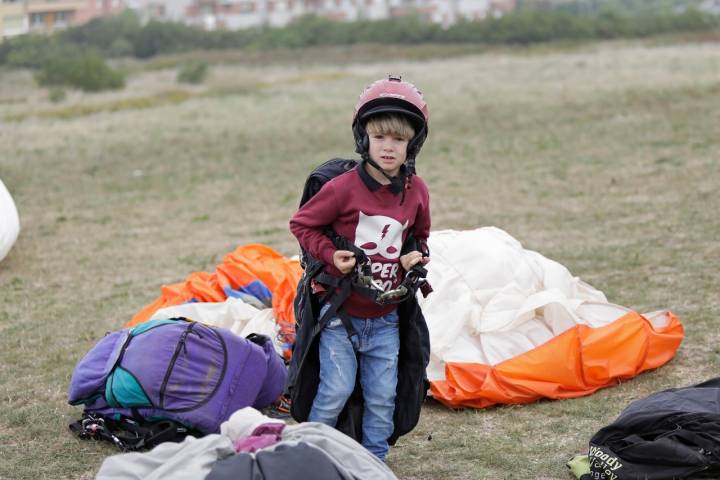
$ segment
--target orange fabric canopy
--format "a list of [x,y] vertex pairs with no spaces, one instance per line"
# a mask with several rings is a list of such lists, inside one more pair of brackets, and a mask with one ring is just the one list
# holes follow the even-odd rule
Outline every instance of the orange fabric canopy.
[[596,328],[579,324],[538,347],[493,366],[484,364],[448,362],[445,367],[445,380],[432,382],[431,389],[433,397],[449,407],[465,407],[483,408],[501,403],[528,403],[542,398],[563,399],[584,396],[650,369],[656,368],[666,363],[673,357],[683,338],[684,331],[678,317],[666,311],[669,321],[666,326],[657,328],[645,317],[635,312],[630,312],[608,325]]
[[299,261],[287,259],[271,248],[260,244],[250,244],[239,247],[234,251],[226,255],[213,273],[203,272],[192,272],[184,282],[161,286],[161,296],[137,313],[125,326],[131,326],[148,320],[160,308],[177,305],[191,301],[206,302],[221,302],[226,300],[230,291],[243,289],[250,286],[258,281],[272,293],[272,306],[282,339],[282,343],[289,347],[284,349],[285,355],[289,359],[290,347],[294,342],[294,321],[293,302],[297,285],[302,273]]

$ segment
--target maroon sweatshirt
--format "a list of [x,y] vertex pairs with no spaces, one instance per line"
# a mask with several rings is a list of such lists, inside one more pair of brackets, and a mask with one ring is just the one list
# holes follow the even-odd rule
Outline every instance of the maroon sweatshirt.
[[[426,242],[430,229],[429,193],[426,184],[417,176],[413,176],[410,189],[406,188],[404,201],[400,204],[402,195],[391,193],[389,185],[380,184],[368,174],[361,163],[358,167],[334,178],[324,185],[290,220],[290,230],[307,252],[326,263],[325,272],[338,277],[343,275],[333,266],[333,253],[337,250],[331,240],[322,233],[323,227],[330,225],[334,231],[364,251],[372,262],[373,277],[383,285],[386,291],[397,287],[402,281],[404,274],[400,261],[402,246],[410,231],[419,242]],[[372,318],[384,315],[394,309],[395,305],[380,306],[365,297],[353,292],[343,305],[350,315],[366,318]]]

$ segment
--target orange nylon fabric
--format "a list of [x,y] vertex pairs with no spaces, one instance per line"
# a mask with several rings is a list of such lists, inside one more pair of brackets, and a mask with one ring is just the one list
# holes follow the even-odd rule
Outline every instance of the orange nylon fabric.
[[588,395],[602,388],[635,376],[644,371],[659,367],[671,359],[679,347],[684,335],[683,326],[676,316],[667,311],[670,322],[663,328],[656,328],[643,316],[635,312],[630,312],[608,325],[599,328],[577,325],[538,347],[493,366],[473,363],[447,363],[445,368],[446,380],[431,383],[432,396],[449,407],[466,407],[483,408],[498,404],[511,404],[528,403],[542,398],[563,399]]
[[237,289],[259,280],[272,292],[272,307],[284,342],[291,345],[294,341],[294,320],[293,303],[297,285],[302,273],[299,261],[288,259],[269,247],[259,244],[250,244],[239,247],[234,251],[226,255],[213,273],[203,272],[192,272],[184,282],[161,286],[161,296],[137,313],[124,327],[129,327],[146,321],[160,308],[182,304],[194,299],[199,302],[222,302],[226,300],[225,287]]

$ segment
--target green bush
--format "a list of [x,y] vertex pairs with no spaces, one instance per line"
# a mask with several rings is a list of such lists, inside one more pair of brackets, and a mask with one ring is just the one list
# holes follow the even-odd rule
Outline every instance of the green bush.
[[71,45],[62,43],[51,37],[31,34],[9,39],[2,44],[2,48],[3,52],[2,57],[3,63],[11,67],[38,68],[49,58],[71,54],[77,49]]
[[54,87],[49,90],[48,95],[48,99],[53,103],[58,103],[64,101],[66,97],[66,91],[62,88]]
[[48,58],[36,74],[36,79],[39,84],[45,86],[68,86],[78,88],[90,92],[94,92],[111,89],[119,89],[124,87],[124,78],[122,74],[108,66],[100,56],[90,53],[78,53],[65,58],[57,57]]
[[203,37],[207,35],[206,32],[177,23],[151,21],[135,34],[130,40],[133,45],[134,55],[139,58],[148,58],[159,54],[174,53],[180,52],[195,48],[200,48],[203,42]]
[[112,57],[118,57],[133,56],[133,46],[129,40],[123,37],[118,37],[113,41],[108,50],[108,54]]
[[61,42],[79,45],[85,48],[90,48],[101,51],[113,56],[124,56],[132,53],[132,40],[143,28],[137,15],[130,10],[126,10],[122,13],[114,16],[96,18],[85,24],[61,32],[57,35]]
[[198,61],[185,64],[179,71],[177,77],[177,81],[182,83],[199,84],[203,82],[208,72],[208,64],[205,62]]

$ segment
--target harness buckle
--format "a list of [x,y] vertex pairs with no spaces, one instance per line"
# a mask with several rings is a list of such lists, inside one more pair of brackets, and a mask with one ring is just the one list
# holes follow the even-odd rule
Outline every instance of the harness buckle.
[[395,289],[388,291],[386,291],[378,295],[377,298],[378,303],[384,304],[390,302],[392,302],[407,295],[408,291],[407,287],[402,284]]
[[385,291],[384,287],[381,283],[374,279],[369,261],[364,263],[359,263],[356,267],[356,274],[354,279],[354,283],[359,286],[365,288],[377,290],[383,292]]

